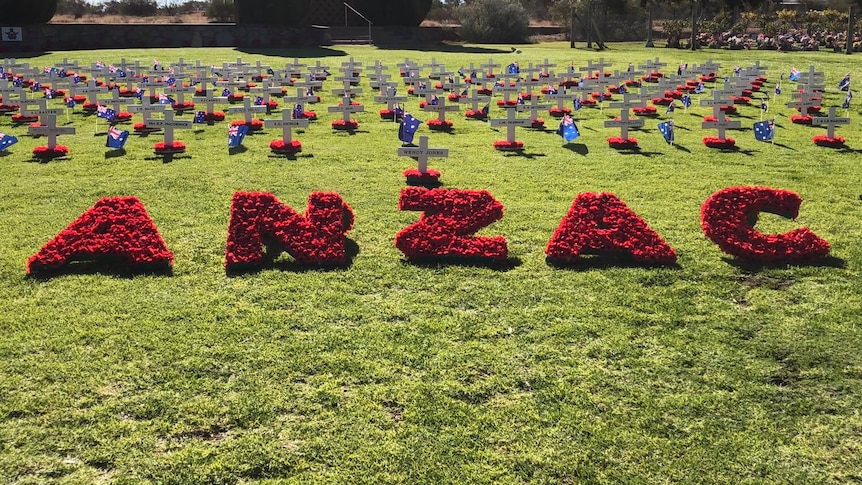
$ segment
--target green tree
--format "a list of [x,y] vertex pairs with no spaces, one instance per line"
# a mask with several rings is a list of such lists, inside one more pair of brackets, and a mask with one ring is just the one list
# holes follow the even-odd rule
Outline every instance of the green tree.
[[466,40],[472,42],[499,43],[511,43],[526,42],[528,35],[529,20],[526,11],[517,0],[474,0],[458,8],[458,14],[461,24],[461,36]]

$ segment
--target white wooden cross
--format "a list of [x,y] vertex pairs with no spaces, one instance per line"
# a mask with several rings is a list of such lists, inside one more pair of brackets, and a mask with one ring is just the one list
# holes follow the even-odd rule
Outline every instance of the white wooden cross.
[[334,78],[338,82],[343,82],[343,88],[337,88],[332,90],[332,93],[338,96],[353,96],[357,94],[361,94],[363,90],[357,86],[360,81],[359,77],[352,74]]
[[298,58],[294,58],[292,63],[286,63],[284,69],[287,77],[300,77],[303,69],[306,65],[300,63]]
[[252,100],[248,96],[243,99],[243,106],[235,106],[229,107],[229,113],[241,113],[244,115],[244,119],[247,124],[251,123],[253,118],[252,114],[266,111],[266,106],[253,105]]
[[11,96],[16,96],[20,102],[21,99],[26,99],[26,94],[24,94],[24,90],[22,88],[13,86],[12,84],[8,82],[6,77],[0,77],[0,97],[2,97],[2,103],[4,104],[11,105],[12,103]]
[[153,99],[158,99],[158,89],[164,87],[168,85],[163,78],[163,72],[157,70],[160,74],[151,73],[149,76],[149,81],[143,85],[150,92],[149,97]]
[[612,102],[608,105],[612,108],[621,108],[620,120],[608,120],[603,123],[606,128],[620,128],[621,132],[620,137],[625,140],[629,139],[628,134],[629,128],[638,128],[644,126],[644,120],[640,118],[629,118],[629,110],[637,106],[641,106],[640,100],[630,99],[632,98],[626,99],[625,96],[623,102]]
[[732,121],[724,116],[722,112],[718,121],[706,121],[702,123],[702,128],[707,129],[713,128],[714,129],[718,129],[718,138],[721,140],[726,140],[726,129],[737,129],[741,128],[741,123],[738,121]]
[[850,124],[850,117],[839,117],[835,115],[836,109],[834,106],[829,108],[828,116],[824,117],[815,117],[811,120],[813,125],[827,125],[827,137],[831,139],[835,138],[835,128],[839,125],[845,125]]
[[542,70],[542,77],[550,77],[550,68],[556,67],[556,64],[550,63],[548,59],[549,58],[545,58],[543,63],[537,63],[536,67]]
[[231,93],[236,93],[241,87],[245,87],[247,84],[245,81],[237,79],[230,80],[220,80],[216,82],[219,87],[227,87]]
[[310,67],[309,72],[316,81],[318,77],[327,77],[329,66],[322,65],[320,60],[315,61],[315,65]]
[[253,66],[250,66],[252,73],[255,73],[256,77],[262,79],[264,75],[271,67],[267,65],[262,64],[260,60],[257,60]]
[[452,105],[448,106],[446,104],[446,96],[438,96],[438,104],[434,105],[429,102],[422,109],[427,112],[437,112],[439,121],[445,124],[446,119],[445,115],[446,111],[451,112],[459,111],[461,109],[457,106]]
[[192,129],[192,121],[188,120],[174,120],[174,113],[171,111],[164,111],[164,119],[154,119],[149,121],[148,127],[162,128],[164,132],[164,141],[165,145],[172,145],[174,142],[174,135],[173,131],[176,129]]
[[[54,116],[61,116],[66,110],[59,108],[47,108],[47,99],[41,98],[37,99],[27,100],[21,104],[21,113],[26,116],[37,116],[41,117]],[[33,110],[28,107],[36,104],[39,107]]]
[[175,102],[179,105],[185,104],[185,94],[192,94],[197,90],[193,87],[183,87],[179,84],[178,86],[165,88],[164,92],[168,95],[172,94],[176,96]]
[[522,119],[516,117],[516,109],[509,108],[507,111],[507,118],[501,119],[490,119],[490,127],[506,127],[507,131],[507,142],[511,144],[515,142],[515,128],[519,126],[524,127],[530,127],[532,124],[532,120],[524,118]]
[[489,103],[491,98],[487,96],[478,96],[478,89],[474,88],[473,87],[471,96],[459,98],[459,102],[466,103],[471,103],[471,108],[474,112],[478,112],[480,110],[479,105],[481,103],[486,105]]
[[295,128],[304,128],[309,126],[309,119],[292,119],[292,109],[282,109],[282,119],[263,120],[266,128],[281,128],[283,133],[282,138],[285,144],[289,144],[292,140],[292,130]]
[[215,104],[218,103],[223,104],[228,102],[227,97],[219,96],[214,96],[213,91],[211,87],[207,87],[205,90],[205,96],[204,96],[198,100],[203,103],[207,106],[207,112],[212,114],[215,110]]
[[713,117],[717,119],[723,119],[724,115],[721,111],[721,107],[733,105],[734,103],[731,99],[724,97],[724,94],[718,90],[713,90],[713,99],[700,99],[700,106],[708,106],[712,107],[713,113]]
[[379,78],[388,67],[381,62],[380,60],[376,60],[374,64],[366,66],[366,70],[372,71],[367,74],[368,78],[373,80]]
[[75,134],[75,127],[63,127],[57,126],[57,120],[55,115],[48,114],[43,119],[42,126],[33,126],[29,127],[28,132],[31,135],[42,135],[47,136],[47,147],[52,150],[57,146],[57,135]]
[[591,60],[587,62],[587,66],[579,69],[582,72],[586,72],[586,77],[592,77],[595,73],[598,79],[603,79],[604,77],[605,68],[609,67],[613,64],[609,63],[606,63],[604,59],[600,58],[598,62],[594,64]]
[[286,96],[282,99],[285,104],[306,104],[316,100],[316,97],[306,95],[305,89],[299,88],[295,97]]
[[525,81],[534,81],[538,84],[540,81],[538,75],[543,69],[534,66],[533,62],[529,62],[528,67],[524,68],[520,68],[520,72],[524,77]]
[[364,106],[351,104],[351,99],[348,95],[342,98],[342,106],[334,106],[328,107],[328,111],[332,113],[338,112],[342,112],[342,118],[345,123],[349,123],[351,121],[350,114],[358,112],[364,112]]
[[369,74],[370,83],[369,84],[372,89],[381,89],[381,85],[390,84],[392,77],[391,75],[381,72],[378,74]]
[[429,79],[420,77],[418,75],[414,76],[411,76],[404,79],[405,84],[406,84],[413,88],[413,96],[420,96],[420,85],[425,84],[427,90],[427,86]]
[[825,89],[824,72],[816,71],[814,66],[812,64],[807,71],[801,72],[797,82],[797,88],[807,92],[822,91]]
[[566,101],[573,101],[581,97],[581,95],[576,93],[568,92],[566,88],[560,87],[556,94],[551,94],[545,95],[545,98],[552,101],[554,101],[558,104],[556,106],[558,110],[564,110]]
[[398,155],[413,158],[418,161],[418,171],[423,174],[428,173],[428,158],[447,158],[449,155],[449,149],[428,148],[428,136],[420,136],[418,147],[403,147],[398,149]]
[[493,88],[494,93],[503,93],[503,96],[505,104],[508,105],[514,101],[511,98],[511,94],[521,94],[521,88],[517,82],[515,86],[510,86],[508,82],[505,82],[502,86],[498,85]]
[[101,87],[97,86],[95,80],[91,78],[88,81],[86,87],[74,87],[75,94],[81,95],[85,95],[89,103],[98,104],[98,95],[102,93],[107,91],[107,87]]
[[394,108],[394,103],[406,103],[407,99],[407,96],[398,96],[393,94],[394,88],[388,86],[380,95],[375,97],[374,101],[378,103],[387,103],[387,109],[391,112]]
[[129,107],[129,111],[135,113],[141,113],[142,115],[144,127],[149,128],[157,128],[151,124],[154,120],[150,118],[150,113],[165,112],[166,106],[158,103],[152,104],[150,98],[145,96],[141,100],[141,105],[133,105]]
[[706,62],[701,65],[706,71],[705,74],[710,74],[718,72],[721,66],[721,64],[715,61],[710,58]]
[[283,89],[279,86],[274,86],[272,78],[265,78],[261,81],[261,85],[250,89],[250,94],[259,95],[263,100],[264,104],[268,104],[272,96],[279,96],[283,94]]
[[576,83],[580,84],[580,75],[576,74],[577,73],[571,71],[567,71],[566,73],[558,75],[554,80],[560,87],[573,85]]
[[74,60],[75,61],[69,61],[68,58],[64,57],[63,60],[57,65],[60,67],[67,70],[71,69],[73,70],[77,70],[79,66],[78,61]]
[[801,93],[793,93],[797,98],[797,100],[789,103],[786,105],[790,108],[798,108],[802,116],[808,116],[808,110],[813,107],[818,105],[820,103],[815,99],[816,97],[811,93],[803,92]]
[[354,76],[354,74],[359,75],[362,71],[362,63],[354,61],[354,57],[350,57],[348,61],[342,62],[340,70],[346,75]]
[[647,73],[660,72],[662,68],[668,65],[666,62],[661,62],[658,56],[655,61],[647,60],[645,64],[637,66],[639,67],[637,68],[644,69]]
[[122,105],[126,105],[131,104],[135,101],[131,98],[124,98],[119,96],[119,89],[112,89],[111,92],[112,97],[107,100],[102,100],[103,104],[110,107],[118,114],[123,110]]
[[531,96],[529,104],[519,105],[516,106],[517,111],[530,111],[531,119],[534,120],[539,118],[538,111],[541,110],[550,109],[552,105],[548,104],[539,104],[539,96]]
[[483,71],[484,75],[483,77],[487,78],[495,75],[494,70],[496,68],[502,67],[501,64],[494,63],[493,59],[490,57],[488,63],[478,66]]

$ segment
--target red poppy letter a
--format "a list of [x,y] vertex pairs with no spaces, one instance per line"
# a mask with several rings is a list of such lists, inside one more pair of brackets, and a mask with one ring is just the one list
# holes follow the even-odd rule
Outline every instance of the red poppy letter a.
[[768,212],[792,219],[796,219],[802,200],[799,195],[793,192],[763,187],[729,187],[721,190],[710,196],[702,206],[701,215],[702,228],[706,236],[715,243],[725,252],[743,260],[762,263],[780,263],[810,261],[824,257],[830,253],[830,244],[807,228],[799,228],[783,234],[763,234],[753,228],[760,212]]
[[564,263],[577,261],[582,254],[628,255],[636,262],[650,264],[674,264],[676,260],[676,253],[647,223],[616,196],[609,193],[583,193],[578,195],[547,245],[546,253],[550,261]]
[[506,239],[502,236],[488,237],[475,237],[475,232],[503,218],[503,205],[486,191],[474,191],[451,189],[428,189],[420,187],[409,187],[402,190],[399,202],[399,210],[424,211],[419,221],[405,228],[396,235],[395,242],[396,246],[410,260],[465,259],[505,260],[508,255]]
[[281,202],[272,194],[261,192],[235,192],[232,202],[225,261],[226,269],[232,270],[261,264],[265,257],[264,248],[268,248],[268,257],[275,258],[282,250],[288,253],[300,264],[338,265],[347,263],[346,234],[353,225],[354,216],[351,208],[337,193],[315,192],[309,196],[307,210],[304,216]]
[[28,260],[27,265],[28,274],[56,270],[70,262],[104,260],[116,261],[128,268],[144,268],[169,267],[173,262],[173,257],[143,205],[136,197],[113,197],[100,199],[97,203],[57,235]]

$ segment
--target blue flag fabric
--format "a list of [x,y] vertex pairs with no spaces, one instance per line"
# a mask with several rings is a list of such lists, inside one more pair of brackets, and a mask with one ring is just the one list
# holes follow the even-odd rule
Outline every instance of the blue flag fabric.
[[125,130],[122,131],[112,126],[109,130],[106,143],[106,147],[117,150],[122,149],[129,136],[129,131]]
[[303,119],[304,117],[304,109],[302,104],[296,104],[293,110],[292,117],[295,119]]
[[670,114],[674,113],[675,109],[675,101],[673,101],[669,104],[668,105],[666,110],[666,114]]
[[230,126],[228,133],[228,148],[235,148],[241,146],[245,137],[248,132],[248,126],[244,125],[240,126]]
[[795,68],[792,68],[788,77],[788,80],[794,82],[798,80],[801,74],[799,70],[794,67]]
[[573,141],[579,137],[580,133],[573,119],[568,115],[564,115],[564,116],[560,123],[557,133],[561,135],[568,144]]
[[517,63],[512,63],[507,66],[507,73],[511,75],[514,75],[519,73],[519,67]]
[[222,95],[224,97],[228,97],[232,94],[230,90],[226,88],[224,90],[223,88]]
[[754,123],[754,133],[756,140],[765,142],[774,140],[774,120],[765,120],[763,121],[759,121]]
[[14,144],[18,142],[18,138],[12,135],[0,133],[0,152],[4,151]]
[[623,84],[621,84],[618,88],[618,93],[621,94],[625,94],[628,92],[626,86]]
[[483,116],[488,116],[490,108],[490,104],[487,104],[482,108],[481,112]]
[[97,117],[107,119],[105,120],[111,121],[115,119],[116,115],[116,111],[106,106],[100,105],[97,109]]
[[687,94],[682,97],[681,101],[683,105],[686,109],[692,106],[692,102],[690,95]]
[[399,132],[398,134],[399,140],[405,143],[412,143],[416,132],[422,122],[414,117],[410,113],[405,113],[401,124],[399,127]]
[[848,91],[842,104],[842,109],[849,109],[851,105],[851,101],[853,96],[851,91]]
[[781,93],[781,87],[779,83],[775,88],[775,93],[776,95],[780,95]]
[[206,119],[206,113],[203,111],[197,111],[194,118],[193,123],[197,124],[201,124],[205,123]]
[[844,78],[839,82],[838,87],[840,91],[848,91],[850,86],[850,73],[846,74]]
[[674,139],[674,129],[673,120],[658,123],[658,128],[660,132],[663,136],[666,142],[673,145]]
[[575,98],[574,101],[574,108],[576,111],[581,109],[582,105],[582,102],[580,98]]
[[704,83],[700,82],[697,86],[694,91],[695,94],[700,94],[704,92],[705,88],[705,87]]
[[64,102],[67,108],[74,108],[76,104],[73,97],[69,96],[68,96],[64,98]]

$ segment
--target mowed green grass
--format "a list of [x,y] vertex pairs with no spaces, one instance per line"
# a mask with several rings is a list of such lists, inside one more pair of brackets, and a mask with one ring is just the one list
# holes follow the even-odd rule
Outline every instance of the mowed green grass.
[[[602,127],[612,110],[584,109],[577,113],[584,149],[569,150],[553,132],[517,131],[527,148],[523,156],[495,152],[491,144],[505,134],[456,114],[454,134],[421,132],[436,147],[449,148],[450,158],[431,161],[448,188],[489,190],[505,207],[505,217],[479,234],[506,236],[513,264],[505,270],[471,266],[416,266],[405,261],[392,240],[420,214],[396,209],[404,171],[414,162],[397,156],[397,125],[379,121],[366,79],[360,131],[352,135],[331,131],[334,80],[315,109],[321,119],[299,134],[305,152],[294,161],[269,155],[268,142],[280,136],[273,130],[246,138],[244,153],[228,154],[225,124],[177,134],[189,153],[165,164],[150,151],[158,136],[130,138],[125,157],[109,158],[93,118],[71,117],[79,134],[59,139],[72,149],[69,158],[44,164],[31,162],[30,149],[41,143],[0,117],[0,129],[22,139],[0,162],[0,475],[5,483],[847,483],[862,481],[862,330],[860,324],[862,252],[859,101],[849,112],[853,123],[838,130],[852,149],[839,151],[815,147],[809,139],[826,130],[790,124],[789,83],[770,110],[778,126],[776,145],[755,142],[751,126],[760,116],[758,107],[741,107],[744,130],[732,133],[741,149],[727,154],[702,146],[701,107],[676,111],[677,146],[667,146],[651,120],[640,133],[642,153],[621,155],[604,142],[617,132]],[[503,45],[432,51],[353,48],[251,53],[228,49],[186,49],[61,52],[20,59],[41,67],[68,57],[82,62],[192,58],[215,65],[241,58],[281,66],[296,56],[336,67],[351,56],[367,65],[379,59],[391,67],[407,58],[426,64],[434,57],[453,69],[473,63],[556,61],[559,70],[602,57],[620,71],[658,56],[674,70],[678,62],[699,63],[711,58],[723,64],[722,75],[760,59],[769,69],[769,94],[780,73],[812,64],[827,74],[824,107],[839,106],[844,97],[834,86],[859,58],[840,54],[662,50],[625,43],[601,54],[560,44],[523,45],[519,56]],[[237,190],[266,190],[300,211],[312,191],[338,191],[356,212],[356,224],[348,235],[360,249],[349,269],[300,271],[286,263],[234,278],[225,274],[223,264],[231,195]],[[47,280],[26,277],[25,260],[102,196],[135,195],[144,203],[176,259],[172,275],[127,276],[74,270]],[[756,227],[767,233],[807,226],[831,243],[833,259],[822,265],[758,268],[735,263],[701,234],[698,209],[712,192],[739,184],[791,189],[805,199],[797,221],[764,214]],[[680,255],[677,268],[641,268],[589,263],[571,270],[546,265],[544,248],[577,193],[612,191],[650,224]],[[426,121],[414,97],[407,107]]]

